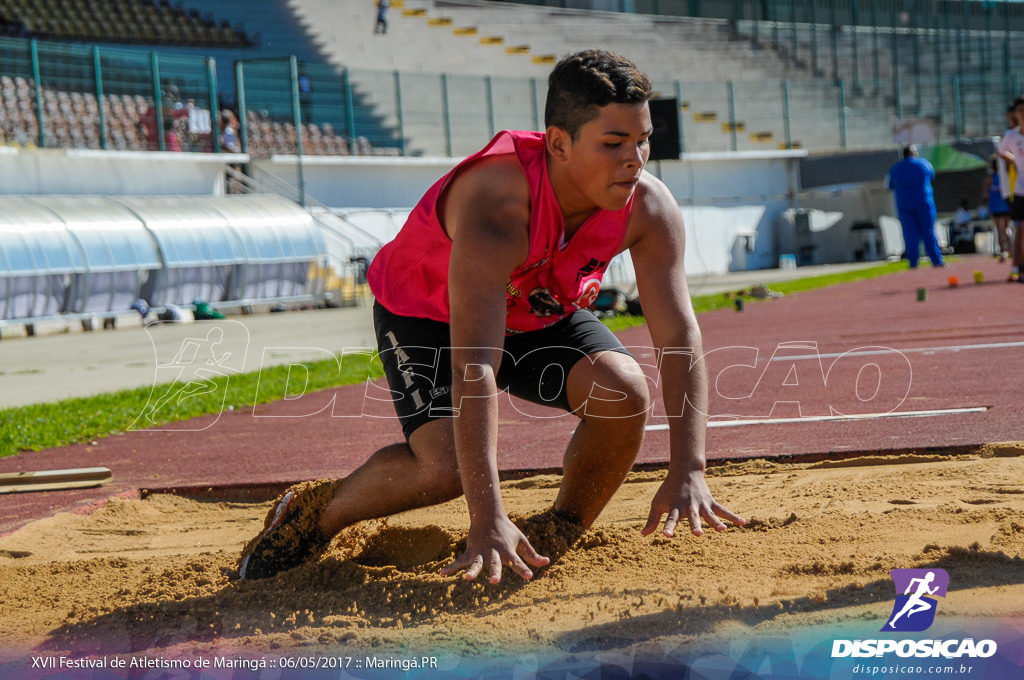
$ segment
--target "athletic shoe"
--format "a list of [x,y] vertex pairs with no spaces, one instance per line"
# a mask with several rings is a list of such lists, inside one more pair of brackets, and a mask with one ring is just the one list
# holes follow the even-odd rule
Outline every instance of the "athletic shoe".
[[1018,273],[1014,272],[1012,273],[1011,273],[1008,279],[1008,282],[1018,282],[1020,279]]
[[341,480],[319,480],[295,485],[286,490],[277,500],[265,520],[263,531],[246,545],[239,559],[238,578],[251,580],[271,577],[324,554],[331,540],[323,537],[319,529],[318,522],[323,510],[333,497]]

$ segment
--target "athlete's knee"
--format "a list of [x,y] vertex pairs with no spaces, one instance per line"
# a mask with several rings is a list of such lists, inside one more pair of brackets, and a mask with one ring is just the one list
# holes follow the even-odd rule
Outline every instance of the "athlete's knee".
[[617,419],[641,427],[645,424],[651,407],[651,397],[646,381],[640,380],[638,381],[630,381],[614,389],[611,400],[601,400],[600,405],[601,417]]
[[583,375],[583,388],[577,388],[577,397],[583,402],[581,408],[576,411],[583,418],[615,419],[625,426],[643,427],[651,407],[651,397],[647,380],[637,363],[629,355],[617,354],[613,356],[605,356],[603,361],[596,364]]

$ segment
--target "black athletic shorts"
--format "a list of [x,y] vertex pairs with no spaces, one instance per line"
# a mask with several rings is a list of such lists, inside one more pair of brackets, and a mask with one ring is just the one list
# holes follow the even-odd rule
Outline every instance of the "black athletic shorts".
[[1024,221],[1024,196],[1015,194],[1013,199],[1010,203],[1010,218],[1015,222],[1020,222]]
[[[421,425],[440,418],[452,417],[450,331],[448,324],[428,319],[396,315],[375,301],[374,321],[379,353],[390,389],[394,394],[394,405],[407,439]],[[545,329],[505,337],[503,357],[496,377],[499,388],[533,403],[570,411],[566,388],[568,373],[578,360],[602,350],[629,353],[614,334],[589,311],[579,310]]]

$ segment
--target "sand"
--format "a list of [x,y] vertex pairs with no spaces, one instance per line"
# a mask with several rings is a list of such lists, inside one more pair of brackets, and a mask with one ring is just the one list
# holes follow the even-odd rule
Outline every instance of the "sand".
[[760,460],[716,466],[708,474],[715,497],[750,520],[749,526],[697,538],[681,531],[674,539],[639,535],[662,471],[634,472],[592,530],[580,535],[543,514],[556,495],[558,476],[534,476],[504,483],[507,506],[552,563],[527,584],[510,574],[497,586],[438,576],[438,569],[460,551],[468,520],[462,500],[361,525],[343,532],[320,560],[267,580],[242,582],[232,579],[238,552],[262,525],[269,506],[154,495],[138,500],[117,499],[88,515],[61,514],[32,523],[0,541],[0,655],[11,658],[29,654],[129,655],[147,652],[182,658],[229,654],[252,657],[363,653],[409,655],[427,651],[449,661],[521,655],[568,655],[703,643],[744,633],[771,635],[833,622],[884,623],[893,603],[892,568],[941,567],[950,574],[950,591],[939,617],[1024,617],[1024,445],[987,446],[974,455],[869,457],[838,462],[790,464]]

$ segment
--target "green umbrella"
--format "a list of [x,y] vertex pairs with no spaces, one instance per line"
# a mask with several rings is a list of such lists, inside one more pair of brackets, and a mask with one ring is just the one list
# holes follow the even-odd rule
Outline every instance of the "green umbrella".
[[955,172],[973,170],[987,167],[987,162],[976,155],[960,151],[946,144],[927,147],[920,147],[919,152],[920,157],[929,161],[936,172]]

